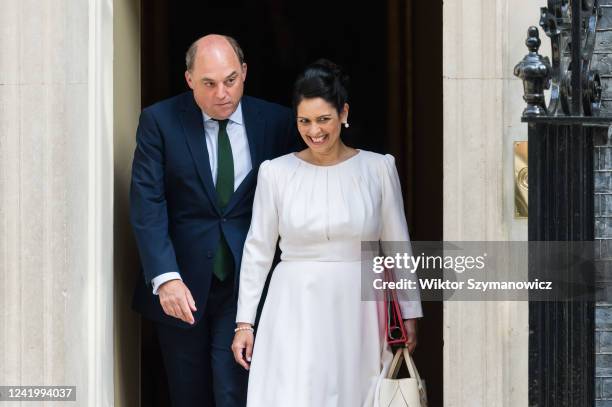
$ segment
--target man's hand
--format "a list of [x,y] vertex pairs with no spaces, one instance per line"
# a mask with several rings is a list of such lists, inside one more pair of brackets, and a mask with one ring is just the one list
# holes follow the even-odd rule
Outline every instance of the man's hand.
[[171,280],[164,283],[159,287],[158,292],[160,303],[165,313],[170,316],[177,318],[189,324],[194,324],[194,318],[192,312],[196,311],[195,302],[189,290],[182,280],[178,279],[176,280]]
[[[253,350],[254,340],[253,330],[240,330],[236,332],[231,348],[237,363],[247,370],[249,370]],[[238,327],[252,327],[252,325],[247,323],[238,323]]]
[[417,318],[404,320],[404,324],[407,336],[406,345],[410,353],[414,353],[413,352],[417,345]]

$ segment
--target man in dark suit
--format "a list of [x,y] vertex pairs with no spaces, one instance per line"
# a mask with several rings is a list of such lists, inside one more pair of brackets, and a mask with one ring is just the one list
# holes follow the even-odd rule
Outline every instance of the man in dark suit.
[[136,238],[144,275],[135,293],[134,308],[155,322],[169,382],[169,388],[173,406],[206,406],[227,407],[244,406],[246,397],[247,372],[235,363],[230,347],[234,334],[239,271],[244,241],[250,224],[253,196],[260,162],[295,150],[299,144],[294,116],[288,108],[242,95],[247,69],[240,46],[231,37],[209,34],[195,42],[187,52],[185,77],[192,90],[144,109],[140,117],[133,166],[131,190],[131,221]]

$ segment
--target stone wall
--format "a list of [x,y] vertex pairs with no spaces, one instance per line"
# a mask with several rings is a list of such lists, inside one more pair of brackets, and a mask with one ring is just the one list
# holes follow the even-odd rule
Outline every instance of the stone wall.
[[[595,230],[596,246],[599,250],[599,258],[604,262],[612,261],[612,254],[610,250],[612,242],[612,193],[612,144],[607,138],[603,137],[595,140],[594,154],[595,210]],[[596,343],[595,347],[596,355],[596,393],[597,407],[612,407],[612,301],[601,301],[596,304],[596,333],[595,337]],[[602,280],[604,277],[600,275],[598,279]],[[602,266],[602,270],[607,269]]]
[[[527,240],[527,220],[514,218],[513,141],[527,140],[527,125],[520,121],[524,106],[521,82],[513,76],[513,68],[528,51],[524,43],[528,26],[539,24],[539,7],[546,5],[546,1],[516,0],[458,0],[445,2],[443,19],[444,49],[444,241],[474,240]],[[444,304],[444,405],[450,407],[469,407],[526,406],[528,402],[528,308],[527,302],[465,302],[449,301]],[[551,53],[549,47],[542,53]]]
[[[109,406],[113,404],[112,269],[112,173],[112,4],[105,2],[62,0],[47,1],[23,0],[4,0],[0,17],[0,385],[77,385],[77,402],[53,403],[58,406]],[[19,402],[2,405],[23,405]]]

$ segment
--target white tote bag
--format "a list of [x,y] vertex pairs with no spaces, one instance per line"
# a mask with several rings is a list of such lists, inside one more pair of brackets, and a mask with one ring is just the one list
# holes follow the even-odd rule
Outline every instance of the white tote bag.
[[[383,379],[380,388],[379,400],[381,407],[427,407],[427,400],[425,386],[419,375],[415,365],[409,352],[405,346],[396,351],[388,373],[387,378]],[[403,360],[406,364],[411,378],[396,379]]]

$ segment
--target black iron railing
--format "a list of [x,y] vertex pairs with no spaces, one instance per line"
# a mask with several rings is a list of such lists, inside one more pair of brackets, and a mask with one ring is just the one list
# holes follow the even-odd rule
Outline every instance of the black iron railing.
[[[527,43],[530,53],[515,67],[515,74],[523,80],[526,107],[521,121],[528,123],[529,159],[529,241],[594,241],[593,138],[598,132],[605,132],[612,123],[612,116],[602,95],[607,89],[598,68],[607,52],[598,52],[598,47],[606,45],[599,41],[606,29],[601,27],[602,16],[607,6],[596,0],[548,0],[548,7],[542,8],[540,25],[551,41],[551,60],[539,54],[540,42],[538,27],[529,27]],[[530,302],[529,310],[529,406],[554,407],[564,406],[579,407],[594,406],[595,344],[595,305],[593,301],[569,302]],[[544,96],[547,89],[551,90],[548,104]]]

